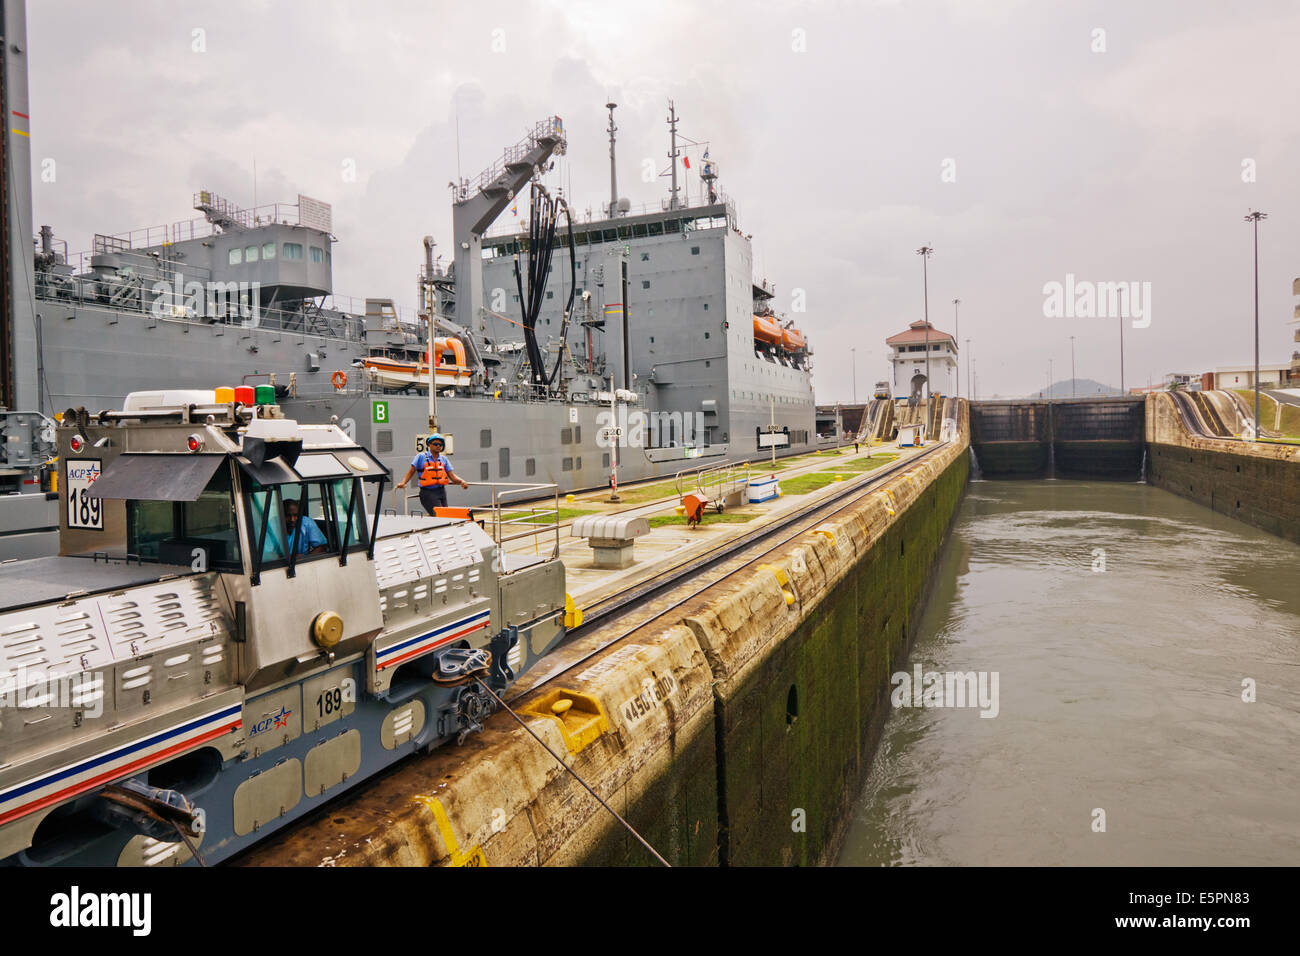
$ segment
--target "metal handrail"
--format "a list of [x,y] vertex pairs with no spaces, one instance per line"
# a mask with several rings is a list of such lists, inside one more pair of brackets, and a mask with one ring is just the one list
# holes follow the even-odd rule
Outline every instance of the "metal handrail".
[[[604,215],[594,216],[589,208],[582,216],[575,216],[575,227],[600,223],[602,228],[617,229],[627,220],[635,217],[666,212],[685,213],[720,206],[726,210],[725,217],[728,221],[725,225],[732,225],[738,220],[734,201],[724,193],[720,193],[717,202],[698,201],[689,205],[685,198],[680,198],[676,209],[668,210],[667,200],[649,201],[634,205],[628,212],[611,219]],[[490,239],[513,236],[527,238],[528,233],[526,216],[520,219],[495,226],[485,232],[483,238]],[[620,235],[616,238],[602,241],[623,242],[632,237]],[[708,228],[724,228],[723,223]],[[614,224],[605,226],[606,222]]]
[[[549,529],[553,536],[551,559],[558,557],[560,545],[559,497],[558,484],[549,483],[470,482],[471,485],[491,488],[492,533],[499,550],[508,542],[533,537],[535,549],[540,535],[546,534]],[[553,499],[553,508],[509,506],[506,499],[513,497],[536,499],[549,492]],[[528,525],[527,529],[512,533],[505,533],[506,526]],[[548,524],[534,520],[548,516],[554,519]]]
[[[253,318],[252,307],[219,299],[224,314],[193,314],[184,305],[175,303],[171,277],[160,272],[147,273],[142,270],[130,274],[100,278],[90,275],[61,275],[51,272],[37,272],[37,299],[115,310],[173,322],[187,322],[199,325],[227,324],[239,325]],[[299,334],[311,334],[353,341],[363,341],[365,337],[365,314],[338,308],[341,299],[352,305],[351,297],[330,295],[310,310],[292,311],[258,306],[256,313],[257,324],[248,327]],[[169,289],[159,294],[153,291],[154,283],[166,281]]]
[[696,490],[711,501],[715,502],[748,486],[751,462],[743,462],[726,462],[696,467],[678,472],[674,479],[679,498],[684,495],[687,482],[693,477]]
[[[553,537],[550,559],[558,557],[560,545],[559,494],[558,485],[553,483],[467,482],[470,487],[486,487],[491,489],[491,515],[485,520],[490,524],[484,529],[489,531],[500,553],[504,544],[532,536],[536,548],[539,536],[550,533]],[[517,496],[534,499],[550,492],[554,506],[542,508],[536,506],[510,505],[506,498]],[[403,516],[408,516],[410,501],[419,497],[418,491],[402,498]],[[552,522],[539,522],[534,519],[552,517]],[[502,562],[501,574],[509,573]],[[523,530],[513,531],[519,525],[527,525]]]

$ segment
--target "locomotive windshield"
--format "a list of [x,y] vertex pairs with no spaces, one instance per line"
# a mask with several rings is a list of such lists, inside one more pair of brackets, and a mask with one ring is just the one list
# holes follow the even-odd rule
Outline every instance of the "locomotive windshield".
[[364,502],[359,479],[349,477],[329,480],[279,484],[267,488],[254,483],[249,493],[250,509],[250,542],[261,569],[308,560],[319,556],[363,549],[366,545]]

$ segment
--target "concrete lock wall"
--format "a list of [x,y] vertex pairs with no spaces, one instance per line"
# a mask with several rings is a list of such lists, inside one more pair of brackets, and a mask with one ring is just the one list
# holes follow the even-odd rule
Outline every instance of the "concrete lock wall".
[[[659,752],[644,786],[622,789],[628,804],[619,811],[673,864],[794,865],[822,863],[835,852],[888,709],[888,676],[905,653],[924,586],[969,473],[967,445],[963,442],[895,478],[849,510],[741,574],[732,576],[673,613],[672,634],[685,630],[697,641],[712,692],[710,714],[691,713],[715,735],[712,747],[699,740],[680,757]],[[584,840],[545,862],[645,863],[649,856],[598,808],[582,807],[603,837]],[[711,817],[697,812],[707,795]],[[612,754],[605,770],[612,773],[618,758]],[[603,793],[586,768],[582,776]]]
[[[888,709],[888,677],[905,654],[923,590],[969,472],[968,444],[964,439],[892,478],[828,521],[599,654],[511,705],[520,713],[558,687],[596,699],[608,720],[608,729],[578,748],[568,747],[555,719],[523,715],[529,726],[673,865],[813,864],[833,856]],[[356,801],[268,841],[240,862],[245,865],[641,865],[654,863],[650,854],[508,715],[497,714],[461,748],[443,747],[370,784]]]
[[731,865],[817,864],[834,855],[888,708],[888,676],[905,654],[925,582],[969,473],[965,442],[905,474],[849,514],[831,521],[768,564],[773,567],[686,608],[685,621],[698,637],[715,674],[719,766],[720,860]]
[[1158,393],[1149,397],[1146,419],[1147,440],[1149,444],[1148,480],[1154,485],[1296,543],[1300,543],[1300,446],[1232,441],[1190,435],[1177,414],[1170,396]]

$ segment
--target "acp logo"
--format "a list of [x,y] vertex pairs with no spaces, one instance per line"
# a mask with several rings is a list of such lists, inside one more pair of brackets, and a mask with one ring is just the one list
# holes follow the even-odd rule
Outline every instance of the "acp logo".
[[268,716],[253,725],[250,731],[250,737],[274,728],[287,728],[287,722],[293,712],[282,706],[279,713]]

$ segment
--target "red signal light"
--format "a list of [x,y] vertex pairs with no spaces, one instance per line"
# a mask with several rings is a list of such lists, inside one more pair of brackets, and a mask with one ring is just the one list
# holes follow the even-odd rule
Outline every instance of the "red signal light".
[[186,444],[188,449],[191,453],[195,453],[201,450],[204,444],[202,437],[196,434],[192,434],[187,437]]
[[85,446],[85,440],[79,435],[74,435],[70,440],[70,447],[73,452],[81,452]]

